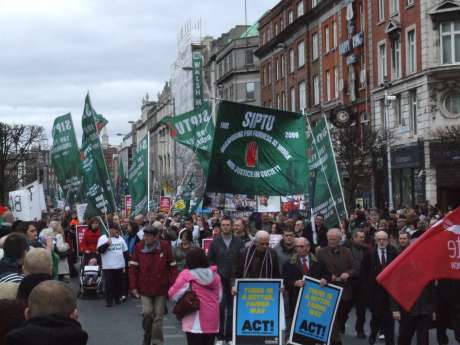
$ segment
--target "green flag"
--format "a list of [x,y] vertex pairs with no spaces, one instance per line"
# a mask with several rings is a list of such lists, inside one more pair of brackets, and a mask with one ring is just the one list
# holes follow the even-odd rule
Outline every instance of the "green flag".
[[173,117],[169,116],[165,117],[162,121],[164,125],[168,126],[170,130],[170,134],[176,142],[180,143],[190,148],[195,151],[200,150],[209,152],[211,148],[214,131],[214,127],[209,103],[204,102],[201,106],[192,111],[179,115]]
[[53,144],[51,151],[51,162],[57,179],[64,192],[64,198],[67,198],[68,204],[72,204],[80,200],[82,177],[80,155],[73,124],[70,112],[69,114],[60,116],[55,119],[52,130]]
[[114,212],[116,208],[114,197],[111,177],[108,171],[103,151],[96,126],[95,119],[96,112],[92,107],[88,93],[85,100],[85,106],[82,119],[83,136],[82,141],[82,162],[83,182],[87,205],[85,214],[85,218],[88,218]]
[[103,116],[103,115],[95,113],[94,116],[94,118],[98,134],[107,124],[109,122]]
[[124,167],[123,162],[120,156],[119,157],[116,187],[116,199],[118,207],[119,210],[123,210],[125,207],[125,197],[128,193],[128,180],[126,176]]
[[306,154],[305,122],[302,115],[294,113],[230,102],[222,101],[219,106],[216,123],[216,130],[213,143],[207,185],[207,192],[258,195],[284,195],[305,194],[308,186],[308,164]]
[[147,134],[139,143],[137,150],[129,170],[128,184],[129,186],[129,193],[132,198],[132,217],[142,213],[145,214],[148,210],[148,184],[149,168],[148,164],[149,158],[149,134]]
[[310,172],[310,182],[309,195],[311,211],[313,216],[319,213],[324,214],[326,225],[328,227],[339,226],[340,220],[347,216],[347,215],[340,178],[338,172],[332,144],[325,118],[317,122],[315,127],[310,129],[308,136],[308,153],[310,162],[309,166]]

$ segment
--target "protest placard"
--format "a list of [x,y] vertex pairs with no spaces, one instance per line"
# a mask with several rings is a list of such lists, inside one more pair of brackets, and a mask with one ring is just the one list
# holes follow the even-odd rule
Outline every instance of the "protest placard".
[[80,254],[82,254],[82,244],[85,231],[89,230],[88,229],[88,225],[77,225],[76,228],[76,232],[77,242],[76,240],[77,246],[77,252]]
[[207,255],[210,247],[213,240],[213,238],[206,238],[208,239],[203,239],[202,242],[202,248],[205,252],[206,256]]
[[281,297],[282,279],[237,279],[236,282],[237,293],[234,299],[233,328],[233,345],[253,345],[282,344],[281,301]]
[[320,286],[319,280],[304,276],[304,287],[300,290],[290,332],[289,343],[296,345],[317,345],[319,344],[326,345],[330,344],[332,329],[338,306],[342,292],[342,288],[331,284],[324,287]]

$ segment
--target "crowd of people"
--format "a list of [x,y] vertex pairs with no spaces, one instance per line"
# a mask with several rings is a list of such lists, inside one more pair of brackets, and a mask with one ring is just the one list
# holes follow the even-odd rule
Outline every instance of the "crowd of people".
[[[324,216],[318,214],[311,220],[299,213],[255,213],[244,216],[232,216],[216,209],[210,215],[174,216],[157,213],[135,216],[132,220],[109,215],[103,225],[100,218],[90,219],[80,244],[75,234],[76,214],[47,222],[16,222],[10,213],[4,215],[0,260],[0,344],[40,344],[28,340],[52,329],[53,344],[60,344],[60,337],[67,335],[69,344],[86,344],[87,336],[77,321],[76,299],[67,282],[77,274],[77,244],[85,263],[94,260],[102,266],[107,308],[113,307],[129,298],[140,299],[142,307],[143,345],[164,345],[163,318],[168,309],[192,290],[199,300],[199,309],[180,319],[188,344],[230,345],[232,341],[233,299],[236,293],[235,280],[241,278],[284,279],[283,297],[286,329],[290,328],[299,291],[305,275],[318,279],[321,285],[334,284],[342,287],[343,291],[332,332],[332,345],[341,344],[350,312],[355,308],[354,337],[365,339],[372,345],[381,337],[387,345],[409,345],[415,336],[418,345],[429,344],[429,329],[436,328],[437,342],[441,345],[448,344],[447,329],[453,328],[456,341],[460,342],[460,281],[446,280],[432,282],[427,286],[410,311],[402,310],[375,278],[435,222],[442,218],[442,212],[426,203],[412,208],[402,208],[396,211],[355,209],[349,217],[335,226],[326,227]],[[204,249],[202,245],[204,239],[212,239],[210,246]],[[395,336],[395,322],[399,322],[399,333]],[[370,334],[365,332],[369,320]],[[63,303],[57,306],[56,297]]]

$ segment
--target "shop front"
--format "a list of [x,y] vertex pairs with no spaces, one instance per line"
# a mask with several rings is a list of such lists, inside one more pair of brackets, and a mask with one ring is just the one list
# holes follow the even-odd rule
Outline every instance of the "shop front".
[[438,205],[443,211],[460,206],[460,143],[430,143],[430,158],[432,166],[434,166],[436,170],[436,181]]
[[420,142],[414,145],[399,147],[392,149],[392,171],[393,193],[394,204],[397,209],[404,206],[412,206],[425,200],[425,181],[423,151],[423,144]]

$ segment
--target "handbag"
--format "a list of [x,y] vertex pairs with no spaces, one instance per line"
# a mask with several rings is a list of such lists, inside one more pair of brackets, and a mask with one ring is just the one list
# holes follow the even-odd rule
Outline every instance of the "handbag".
[[180,320],[184,317],[197,311],[200,309],[200,303],[199,299],[197,295],[193,290],[190,284],[190,289],[186,291],[182,297],[178,300],[173,309],[173,312],[178,320]]

